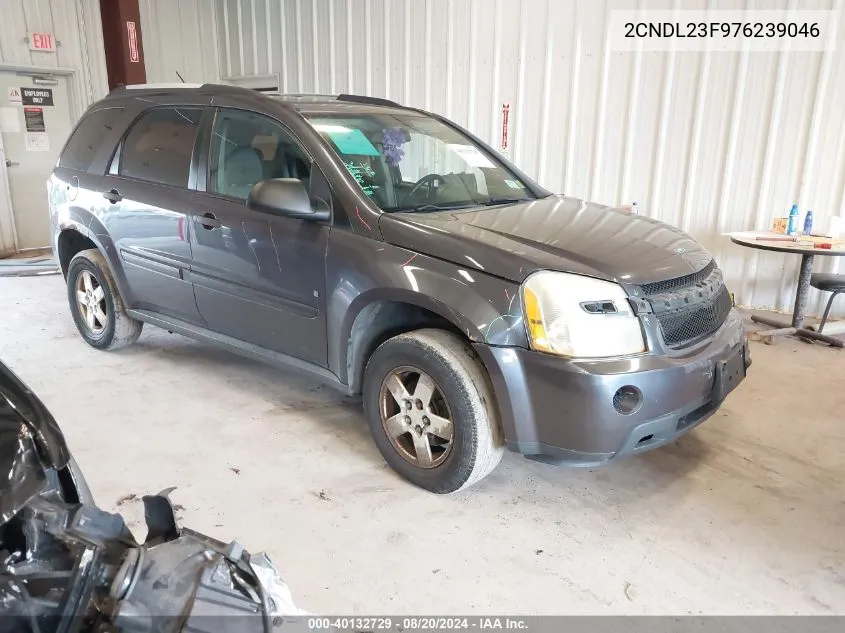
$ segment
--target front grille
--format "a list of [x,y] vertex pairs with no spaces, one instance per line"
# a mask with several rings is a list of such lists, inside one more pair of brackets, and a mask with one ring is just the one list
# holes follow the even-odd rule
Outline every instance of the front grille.
[[730,294],[725,286],[721,286],[715,297],[703,303],[688,309],[669,312],[657,316],[665,343],[670,347],[677,348],[692,344],[709,336],[718,330],[725,321],[732,308],[732,303]]
[[710,263],[701,270],[695,273],[675,278],[647,284],[643,284],[641,288],[644,295],[650,295],[662,293],[679,289],[694,285],[708,278],[713,272],[716,267],[716,261],[711,259]]
[[643,285],[641,288],[659,324],[664,341],[667,346],[674,349],[681,348],[703,340],[718,330],[726,320],[732,308],[732,302],[730,294],[724,285],[721,272],[713,261],[697,273],[686,276]]

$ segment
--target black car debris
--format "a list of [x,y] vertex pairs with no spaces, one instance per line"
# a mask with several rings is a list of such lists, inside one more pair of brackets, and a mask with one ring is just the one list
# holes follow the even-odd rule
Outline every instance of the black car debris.
[[265,554],[251,555],[237,542],[227,544],[178,525],[167,492],[143,497],[148,533],[144,543],[137,543],[121,516],[98,508],[53,416],[17,376],[0,361],[0,631],[29,631],[36,633],[106,632],[173,633],[180,631],[217,631],[230,630],[268,632],[289,616],[299,615],[288,589]]

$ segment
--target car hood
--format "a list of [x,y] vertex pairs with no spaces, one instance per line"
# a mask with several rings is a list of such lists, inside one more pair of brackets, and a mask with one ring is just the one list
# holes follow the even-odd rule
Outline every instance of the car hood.
[[40,492],[46,483],[45,468],[59,469],[67,465],[70,455],[64,438],[55,420],[37,396],[4,364],[0,361],[0,526],[16,514],[29,500]]
[[696,241],[679,229],[661,222],[625,211],[560,195],[554,195],[528,202],[475,209],[418,213],[391,213],[382,215],[379,224],[384,241],[418,252],[519,282],[535,270],[546,269],[577,273],[631,285],[643,284],[683,276],[699,271],[712,260],[712,256]]

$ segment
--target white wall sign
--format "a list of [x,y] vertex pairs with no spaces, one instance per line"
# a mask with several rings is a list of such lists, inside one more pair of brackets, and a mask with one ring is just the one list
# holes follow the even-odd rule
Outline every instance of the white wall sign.
[[8,102],[14,104],[22,104],[22,97],[21,93],[20,88],[16,87],[8,87]]
[[41,152],[49,151],[49,138],[47,132],[28,132],[25,136],[25,147],[26,151]]

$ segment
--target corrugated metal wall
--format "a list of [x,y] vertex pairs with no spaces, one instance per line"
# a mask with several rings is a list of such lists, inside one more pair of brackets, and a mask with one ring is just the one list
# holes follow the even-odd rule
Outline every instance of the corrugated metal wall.
[[213,4],[208,0],[139,0],[142,33],[147,81],[151,83],[179,82],[178,72],[186,82],[218,82],[220,77],[218,56],[216,14]]
[[[845,29],[841,0],[801,0],[800,8],[834,9],[840,26],[836,52],[614,53],[605,35],[612,9],[796,8],[798,0],[683,0],[379,0],[214,0],[219,40],[220,76],[231,78],[279,74],[279,88],[291,92],[354,92],[384,97],[447,114],[496,146],[501,138],[502,104],[509,104],[510,144],[506,154],[550,189],[615,205],[637,200],[642,212],[680,226],[702,241],[718,258],[741,305],[790,309],[799,257],[753,251],[731,245],[723,232],[768,227],[773,217],[785,215],[793,202],[814,210],[818,227],[832,214],[845,214],[845,135],[840,124],[845,107]],[[845,270],[835,259],[818,257],[816,270]],[[814,294],[813,312],[818,312],[820,297]]]

